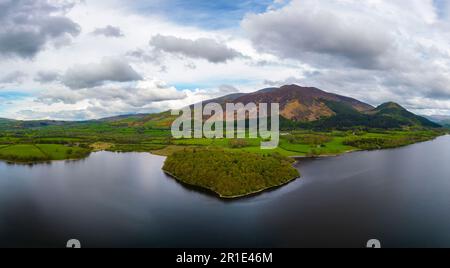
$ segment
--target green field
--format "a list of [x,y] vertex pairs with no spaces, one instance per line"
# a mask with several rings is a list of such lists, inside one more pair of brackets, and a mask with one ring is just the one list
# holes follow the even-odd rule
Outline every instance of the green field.
[[75,159],[85,157],[91,151],[97,151],[95,144],[109,144],[104,148],[99,149],[118,152],[153,152],[160,155],[168,155],[183,148],[197,148],[224,149],[230,151],[238,151],[262,154],[277,153],[284,156],[296,156],[300,157],[309,156],[323,156],[336,155],[352,151],[381,149],[398,147],[429,140],[445,133],[441,131],[432,130],[410,131],[347,132],[338,131],[328,132],[295,131],[283,133],[280,139],[279,147],[272,150],[264,150],[260,148],[262,139],[173,139],[168,136],[171,132],[159,130],[159,134],[165,135],[149,136],[145,132],[140,135],[119,135],[115,132],[111,133],[104,132],[100,134],[90,133],[76,137],[56,137],[53,132],[51,137],[40,136],[44,133],[12,137],[4,136],[0,138],[0,159],[21,162],[46,161],[52,160]]
[[82,158],[87,156],[88,155],[90,151],[86,149],[81,148],[72,146],[73,147],[59,145],[55,144],[37,144],[36,146],[41,152],[47,156],[52,160],[76,159]]
[[242,151],[261,154],[278,153],[284,156],[294,156],[303,157],[307,156],[311,157],[337,155],[348,152],[360,150],[368,150],[400,147],[418,142],[430,140],[442,134],[443,133],[431,130],[425,130],[423,131],[401,131],[357,132],[359,133],[334,131],[332,132],[322,132],[296,131],[288,133],[284,133],[280,138],[279,148],[269,150],[265,150],[260,148],[261,139],[245,139],[241,140],[219,139],[183,139],[171,141],[171,145],[165,149],[158,149],[155,153],[166,156],[185,147],[196,148],[208,148],[212,149],[217,148],[233,151]]
[[78,147],[71,147],[62,145],[54,144],[22,144],[20,145],[16,145],[4,146],[0,147],[0,159],[16,162],[36,162],[56,160],[73,159],[77,159],[85,157],[89,154],[89,150]]
[[0,158],[7,160],[22,162],[42,161],[51,160],[44,154],[34,145],[13,145],[5,148],[1,148],[0,151]]
[[158,114],[148,116],[144,119],[134,118],[126,118],[122,120],[109,122],[105,121],[73,122],[64,123],[23,121],[7,126],[0,126],[0,159],[11,161],[26,162],[83,158],[92,151],[105,150],[119,152],[150,152],[167,156],[184,148],[196,148],[219,149],[235,152],[247,152],[261,154],[277,153],[284,156],[324,156],[335,155],[358,150],[370,150],[397,147],[432,139],[448,132],[446,129],[408,128],[393,130],[369,129],[356,127],[349,130],[320,131],[308,129],[282,130],[279,147],[272,150],[264,150],[260,149],[261,139],[171,139],[170,122],[174,118]]

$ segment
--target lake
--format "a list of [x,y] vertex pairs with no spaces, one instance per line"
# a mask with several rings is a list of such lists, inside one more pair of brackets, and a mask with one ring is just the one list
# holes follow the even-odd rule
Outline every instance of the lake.
[[315,159],[305,159],[296,164],[303,177],[284,187],[252,197],[233,201],[223,201],[211,195],[188,188],[165,175],[161,170],[165,158],[143,153],[130,153],[122,154],[106,152],[93,153],[89,158],[79,161],[56,162],[31,166],[15,165],[0,162],[0,247],[64,247],[68,239],[79,239],[84,247],[364,247],[369,239],[376,238],[386,247],[450,247],[450,136],[445,136],[432,141],[392,150],[353,153],[331,158]]

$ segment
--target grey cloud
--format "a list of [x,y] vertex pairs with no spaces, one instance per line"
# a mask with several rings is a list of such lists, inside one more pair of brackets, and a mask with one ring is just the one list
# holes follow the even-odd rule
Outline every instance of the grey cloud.
[[[375,105],[388,101],[396,101],[408,107],[409,103],[413,103],[415,109],[432,109],[438,103],[450,104],[450,75],[448,47],[448,27],[442,26],[442,21],[431,23],[432,14],[419,12],[428,8],[429,1],[417,1],[417,11],[403,9],[407,1],[394,1],[371,3],[352,1],[331,1],[293,0],[287,7],[256,15],[249,15],[242,21],[242,27],[258,51],[271,54],[281,58],[283,62],[303,64],[306,68],[299,68],[298,75],[274,81],[270,80],[265,81],[265,85],[274,86],[293,83],[321,88],[339,94],[350,96]],[[302,71],[302,69],[313,69],[318,71]]]
[[450,85],[450,78],[445,74],[438,72],[434,69],[431,69],[431,65],[429,69],[424,68],[420,68],[414,72],[386,73],[380,81],[382,81],[383,85],[390,88],[394,92],[400,95],[411,96],[419,96],[433,99],[450,100],[450,89],[448,85]]
[[80,33],[80,26],[68,18],[63,14],[74,5],[74,1],[67,1],[59,2],[43,0],[1,0],[0,5],[0,55],[7,56],[17,56],[25,58],[32,58],[38,53],[45,48],[48,43],[55,40],[69,36],[74,37]]
[[116,27],[109,25],[103,28],[98,28],[94,30],[92,34],[99,36],[112,37],[118,38],[123,37],[124,37],[124,35],[122,31],[119,27]]
[[269,81],[265,84],[276,86],[283,84],[288,84],[293,82],[298,84],[312,86],[336,93],[345,95],[359,99],[375,106],[387,101],[394,101],[402,104],[407,104],[408,100],[417,98],[421,99],[450,100],[450,91],[447,85],[450,84],[450,78],[438,73],[433,69],[428,70],[422,69],[406,72],[399,70],[395,73],[388,70],[376,70],[354,69],[343,68],[343,69],[324,70],[324,71],[313,73],[313,75],[303,74],[303,77],[290,77],[281,81]]
[[27,76],[26,74],[20,71],[17,71],[10,73],[0,78],[0,83],[8,84],[17,83],[21,83]]
[[151,38],[150,45],[156,50],[163,51],[167,53],[171,53],[181,55],[186,57],[206,60],[213,63],[223,63],[238,57],[244,56],[239,52],[231,48],[224,44],[222,44],[213,39],[206,38],[202,38],[194,40],[180,38],[172,36],[157,35]]
[[162,65],[163,57],[162,53],[159,51],[152,50],[148,49],[146,50],[139,48],[137,48],[137,49],[129,51],[126,54],[127,57],[129,57],[134,60],[135,59],[141,60],[145,62],[152,63],[158,65]]
[[185,92],[179,91],[175,88],[168,86],[164,83],[153,81],[145,81],[137,83],[139,84],[135,87],[101,87],[80,89],[75,91],[66,89],[54,90],[50,90],[44,93],[38,98],[38,102],[49,104],[58,103],[71,104],[75,104],[82,101],[87,100],[91,102],[100,102],[105,106],[116,106],[132,108],[142,108],[152,103],[183,99],[187,96]]
[[61,76],[58,72],[52,71],[39,71],[34,79],[34,81],[38,82],[42,84],[53,82],[60,80]]
[[242,27],[248,35],[255,47],[261,51],[271,53],[283,58],[289,58],[304,61],[316,65],[329,65],[335,63],[341,65],[345,63],[350,65],[368,69],[377,68],[384,64],[383,58],[391,48],[392,44],[388,34],[366,21],[356,24],[350,22],[337,17],[330,12],[311,10],[290,6],[277,11],[247,16],[242,23]]
[[106,82],[128,82],[142,80],[142,76],[135,71],[130,65],[121,59],[111,58],[105,58],[100,63],[96,64],[76,65],[68,69],[62,78],[63,84],[72,89],[92,88],[103,85]]

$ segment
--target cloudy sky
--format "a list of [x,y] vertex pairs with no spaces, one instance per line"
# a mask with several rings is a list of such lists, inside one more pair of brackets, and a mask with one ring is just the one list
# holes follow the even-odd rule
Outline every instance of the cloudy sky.
[[27,119],[83,120],[129,113],[146,113],[181,107],[201,100],[236,92],[249,92],[268,87],[294,83],[305,86],[314,86],[331,92],[351,96],[375,105],[394,100],[417,113],[450,115],[450,0],[440,0],[214,0],[0,0],[0,117]]

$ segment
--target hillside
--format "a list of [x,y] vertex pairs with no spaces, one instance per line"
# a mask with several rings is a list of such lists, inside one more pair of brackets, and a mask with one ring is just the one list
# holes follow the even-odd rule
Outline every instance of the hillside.
[[289,85],[278,88],[268,88],[253,93],[229,96],[214,100],[219,100],[219,103],[224,104],[221,100],[227,100],[227,102],[240,103],[246,104],[251,103],[280,103],[280,113],[284,118],[295,121],[306,122],[316,121],[324,117],[330,117],[337,114],[327,105],[327,101],[330,101],[342,104],[352,108],[360,112],[371,110],[375,107],[352,98],[329,93],[316,88],[308,87],[302,87],[295,85]]
[[409,125],[411,126],[416,125],[420,125],[426,127],[439,127],[440,125],[433,122],[423,117],[414,114],[408,111],[397,103],[389,102],[384,104],[383,104],[378,107],[371,112],[378,116],[383,116],[387,118],[390,118],[394,120],[398,120],[402,125]]
[[221,103],[224,106],[226,102],[239,103],[247,104],[252,102],[257,104],[262,103],[280,103],[281,125],[283,129],[295,129],[300,128],[326,130],[333,129],[346,129],[358,127],[373,128],[390,129],[410,127],[438,128],[440,125],[410,112],[396,103],[390,102],[381,105],[375,108],[370,105],[355,99],[344,96],[329,93],[316,88],[308,87],[302,87],[295,85],[289,85],[278,88],[268,88],[252,93],[226,96],[215,100],[207,101],[206,103],[214,101]]
[[[396,103],[390,102],[375,107],[355,99],[335,94],[328,93],[319,89],[310,87],[302,87],[295,85],[291,85],[278,88],[266,88],[253,93],[243,94],[244,93],[233,94],[203,102],[205,104],[213,102],[217,102],[225,108],[225,103],[241,103],[246,104],[251,103],[280,103],[281,125],[282,129],[290,130],[299,128],[323,130],[337,129],[366,128],[392,129],[409,128],[413,127],[420,128],[437,128],[441,127],[440,125],[420,116],[415,115]],[[134,122],[134,124],[145,126],[151,125],[163,127],[168,125],[174,118],[167,112],[148,116]]]

